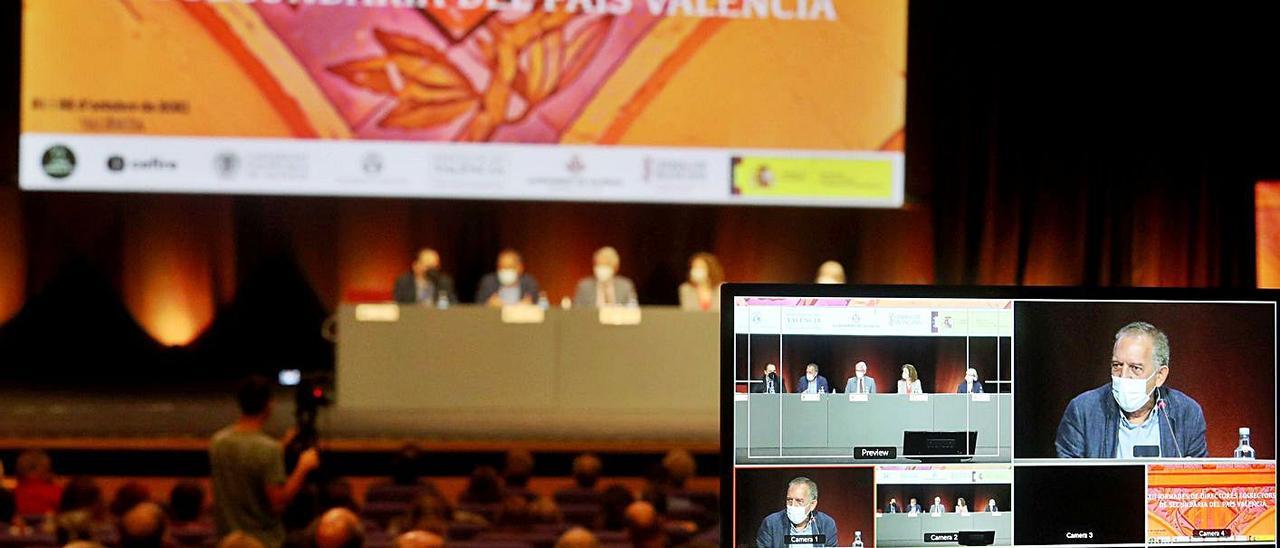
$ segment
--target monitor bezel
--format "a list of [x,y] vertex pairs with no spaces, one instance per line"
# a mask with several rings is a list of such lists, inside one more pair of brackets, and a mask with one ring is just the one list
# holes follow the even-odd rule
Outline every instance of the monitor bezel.
[[[1261,288],[1080,287],[1034,286],[888,285],[727,283],[721,286],[720,313],[720,452],[720,529],[722,545],[730,545],[733,541],[735,503],[734,480],[735,463],[733,434],[735,366],[733,362],[734,326],[734,304],[737,297],[892,298],[1050,300],[1093,301],[1242,302],[1270,302],[1280,315],[1280,290]],[[1280,351],[1279,341],[1273,352],[1273,375],[1276,375],[1276,356]]]

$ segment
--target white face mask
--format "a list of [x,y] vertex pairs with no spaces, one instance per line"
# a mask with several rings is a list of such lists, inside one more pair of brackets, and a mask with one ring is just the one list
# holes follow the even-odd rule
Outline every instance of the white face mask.
[[518,274],[516,269],[508,268],[497,270],[497,278],[500,284],[506,286],[513,285],[518,280]]
[[694,268],[689,271],[689,280],[695,283],[705,283],[708,279],[708,271],[704,268]]
[[816,373],[806,373],[806,378],[810,381],[814,380],[816,377]]
[[797,525],[805,521],[809,514],[806,506],[792,506],[788,505],[786,509],[787,516],[791,523]]
[[1131,413],[1140,409],[1148,402],[1153,391],[1147,389],[1147,382],[1158,373],[1160,368],[1156,368],[1152,375],[1144,379],[1136,378],[1112,377],[1112,385],[1111,389],[1114,399],[1122,410]]
[[614,275],[615,271],[613,266],[608,265],[595,265],[593,271],[595,278],[602,282],[610,280]]
[[855,371],[855,374],[857,378],[863,378],[865,375],[865,371],[864,371],[858,370],[860,371]]

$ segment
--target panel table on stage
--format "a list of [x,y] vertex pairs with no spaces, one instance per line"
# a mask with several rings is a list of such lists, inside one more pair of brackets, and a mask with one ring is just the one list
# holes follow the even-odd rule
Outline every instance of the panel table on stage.
[[346,304],[339,308],[336,383],[338,412],[368,421],[412,423],[415,411],[436,418],[442,428],[465,423],[470,430],[492,428],[493,435],[605,438],[623,433],[658,440],[672,437],[715,442],[718,433],[719,321],[718,313],[688,312],[671,307],[639,307],[602,315],[595,309],[516,310],[519,314],[482,306],[456,306],[446,309],[418,306]]

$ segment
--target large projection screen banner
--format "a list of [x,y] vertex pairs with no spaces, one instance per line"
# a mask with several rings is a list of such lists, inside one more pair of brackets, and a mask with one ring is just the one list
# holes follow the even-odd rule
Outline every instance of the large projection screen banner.
[[886,207],[902,205],[907,0],[41,0],[23,4],[20,185],[29,190],[167,192]]

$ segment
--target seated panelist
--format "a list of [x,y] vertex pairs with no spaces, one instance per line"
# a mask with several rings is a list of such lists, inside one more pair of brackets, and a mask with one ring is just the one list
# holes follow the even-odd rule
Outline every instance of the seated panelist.
[[1195,398],[1165,385],[1170,371],[1170,343],[1166,334],[1151,323],[1136,321],[1123,326],[1115,335],[1110,363],[1110,382],[1081,393],[1069,402],[1058,425],[1055,447],[1058,458],[1135,458],[1147,456],[1166,458],[1207,457],[1205,414]]
[[871,394],[876,393],[876,384],[874,378],[866,375],[868,365],[863,361],[858,361],[855,366],[855,376],[848,379],[844,390],[845,393]]
[[902,394],[919,394],[923,393],[916,369],[912,364],[904,364],[902,368],[902,379],[897,382],[897,393]]
[[638,305],[638,300],[634,284],[630,279],[617,274],[620,263],[620,256],[614,247],[605,246],[599,249],[593,254],[593,275],[580,280],[577,285],[573,302],[573,306],[590,308],[614,305]]
[[452,278],[441,270],[441,260],[437,250],[424,248],[419,251],[411,265],[410,271],[403,274],[396,279],[393,290],[393,299],[400,304],[418,304],[435,305],[441,302],[452,303],[457,302]]
[[959,383],[956,390],[957,393],[984,393],[983,385],[978,379],[978,375],[976,369],[972,368],[968,368],[966,372],[964,380]]
[[823,536],[823,542],[812,545],[836,546],[839,533],[836,522],[830,515],[817,510],[818,502],[818,484],[807,477],[797,477],[788,482],[784,509],[770,514],[765,517],[759,527],[755,544],[757,548],[781,548],[789,545],[787,541],[789,536]]
[[917,514],[922,511],[922,507],[918,502],[916,498],[912,497],[909,501],[907,508],[907,513],[912,514]]
[[753,385],[752,391],[756,393],[785,393],[786,391],[783,385],[782,378],[777,372],[776,364],[768,363],[765,367],[764,372],[759,382]]
[[540,291],[537,281],[530,275],[525,272],[523,262],[519,253],[513,249],[505,249],[498,254],[495,272],[487,274],[480,280],[475,299],[476,303],[497,307],[509,305],[534,303]]
[[799,378],[796,388],[796,393],[821,393],[830,392],[830,388],[826,378],[818,374],[818,365],[811,363],[806,366],[806,373]]

